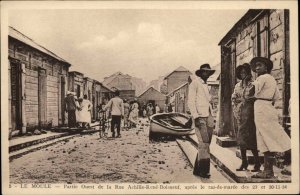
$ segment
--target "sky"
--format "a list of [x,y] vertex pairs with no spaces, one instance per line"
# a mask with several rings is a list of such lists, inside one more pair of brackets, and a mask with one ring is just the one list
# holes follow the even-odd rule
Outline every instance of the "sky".
[[73,66],[69,69],[81,72],[88,77],[102,81],[105,76],[108,76],[118,71],[143,79],[147,82],[156,79],[160,76],[166,75],[178,67],[183,66],[189,70],[193,71],[199,68],[201,64],[208,63],[213,66],[219,63],[221,58],[219,42],[240,18],[245,14],[247,10],[213,10],[145,9],[102,9],[82,10],[71,9],[41,10],[37,9],[35,10],[11,10],[9,13],[9,25],[13,27],[67,61]]

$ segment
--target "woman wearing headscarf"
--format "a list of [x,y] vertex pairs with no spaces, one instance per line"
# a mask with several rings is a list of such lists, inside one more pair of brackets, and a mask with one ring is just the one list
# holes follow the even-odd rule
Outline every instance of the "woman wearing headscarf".
[[259,151],[264,153],[264,170],[260,172],[253,176],[255,178],[270,178],[274,177],[273,166],[275,160],[274,156],[274,152],[285,152],[291,148],[291,144],[289,136],[285,132],[280,124],[279,124],[277,111],[274,105],[275,101],[280,100],[280,95],[276,80],[270,74],[273,67],[273,63],[270,59],[262,57],[256,57],[251,60],[250,64],[252,71],[256,72],[258,76],[254,82],[255,92],[255,96],[256,100],[254,104],[254,118],[256,127],[257,145]]
[[245,62],[245,64],[238,66],[236,70],[236,76],[240,81],[235,86],[233,94],[232,93],[233,112],[236,119],[238,128],[237,137],[237,142],[240,148],[241,155],[242,159],[242,163],[240,167],[235,170],[240,171],[247,170],[248,164],[246,153],[248,149],[252,151],[254,158],[255,163],[254,168],[251,172],[256,172],[260,170],[260,165],[257,147],[256,134],[256,129],[254,121],[254,97],[253,99],[254,94],[252,80],[251,69],[249,64]]

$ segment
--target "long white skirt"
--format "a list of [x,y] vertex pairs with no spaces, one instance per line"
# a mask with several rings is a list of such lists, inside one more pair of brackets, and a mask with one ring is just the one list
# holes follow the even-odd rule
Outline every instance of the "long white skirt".
[[256,128],[257,146],[259,151],[262,152],[270,151],[271,152],[284,152],[291,149],[291,141],[288,135],[287,135],[278,121],[278,115],[276,110],[271,101],[256,100],[254,106],[254,116]]

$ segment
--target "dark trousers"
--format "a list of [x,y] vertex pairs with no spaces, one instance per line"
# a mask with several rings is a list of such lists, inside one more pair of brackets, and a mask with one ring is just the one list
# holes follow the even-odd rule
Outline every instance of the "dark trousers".
[[195,133],[198,139],[198,153],[195,164],[194,169],[194,174],[197,175],[205,175],[209,173],[210,171],[210,151],[209,147],[211,142],[213,126],[209,125],[208,117],[200,117],[195,119]]
[[117,134],[120,135],[120,130],[121,120],[121,116],[119,115],[112,115],[111,126],[111,131],[114,136],[115,134],[115,130],[114,132],[115,126],[116,125],[117,127]]
[[73,110],[69,110],[68,113],[68,125],[70,128],[75,127],[76,127],[76,116],[75,112],[77,111]]

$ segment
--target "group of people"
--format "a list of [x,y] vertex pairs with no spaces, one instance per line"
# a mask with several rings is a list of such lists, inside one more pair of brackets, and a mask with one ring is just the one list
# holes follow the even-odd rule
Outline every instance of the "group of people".
[[86,128],[90,126],[91,122],[91,110],[93,106],[91,102],[88,100],[87,95],[84,95],[82,99],[82,97],[77,98],[74,92],[67,91],[67,96],[65,99],[65,109],[67,113],[68,111],[68,126],[71,128],[77,127],[81,127]]
[[[136,127],[138,123],[139,112],[140,112],[139,106],[138,102],[136,98],[130,104],[126,99],[122,100],[120,97],[120,93],[119,91],[115,91],[115,97],[111,98],[107,104],[105,105],[104,110],[109,110],[111,114],[111,127],[112,137],[121,137],[121,131],[120,133],[121,127],[121,122],[123,118],[124,120],[124,128],[128,130],[128,129]],[[117,130],[117,132],[115,132],[115,127]]]
[[[232,95],[233,113],[236,119],[238,127],[237,137],[237,141],[241,151],[242,163],[237,171],[247,170],[248,164],[246,153],[247,150],[251,150],[255,159],[255,163],[253,172],[259,172],[251,177],[256,178],[270,178],[274,177],[273,165],[275,160],[274,155],[275,152],[285,152],[291,148],[290,139],[281,126],[278,121],[278,117],[274,103],[279,100],[280,96],[276,81],[270,73],[273,67],[272,61],[267,58],[261,57],[255,57],[248,63],[238,66],[236,70],[236,77],[240,80],[236,85]],[[194,168],[194,174],[204,178],[210,178],[210,157],[209,146],[211,141],[214,124],[212,116],[211,99],[206,81],[214,73],[209,64],[203,64],[195,73],[196,76],[190,76],[189,81],[189,94],[188,105],[195,124],[195,132],[199,141],[198,148],[198,153]],[[264,170],[260,171],[261,166],[258,156],[258,152],[264,153]],[[251,70],[257,74],[257,77],[253,82],[252,77]]]
[[[291,148],[289,136],[285,132],[279,123],[277,113],[274,104],[280,97],[276,81],[270,73],[273,67],[273,62],[267,58],[261,57],[255,57],[248,63],[238,66],[236,70],[236,77],[240,80],[235,86],[232,96],[233,114],[236,119],[238,128],[237,135],[237,142],[240,148],[242,160],[242,165],[235,170],[240,171],[247,170],[248,164],[246,153],[247,150],[251,150],[253,154],[255,161],[253,172],[259,172],[252,177],[261,178],[270,178],[274,176],[273,168],[275,152],[285,152]],[[198,154],[196,159],[193,173],[201,177],[206,178],[210,178],[210,155],[209,148],[211,141],[214,124],[214,120],[212,113],[211,99],[206,81],[216,71],[212,69],[209,64],[202,64],[195,74],[189,77],[189,84],[188,105],[195,124],[195,132],[199,142],[198,147]],[[121,100],[119,91],[115,91],[115,97],[111,98],[102,110],[109,110],[111,114],[111,127],[112,137],[121,137],[121,119],[124,118],[124,127],[127,128],[135,127],[138,123],[139,112],[142,110],[142,115],[150,117],[152,114],[160,112],[160,108],[149,103],[143,106],[139,110],[139,105],[136,99],[130,104],[125,100]],[[65,100],[68,117],[69,127],[76,127],[76,125],[89,125],[91,122],[91,113],[92,105],[85,94],[83,98],[77,98],[73,92],[69,92]],[[260,171],[261,165],[259,159],[258,152],[264,153],[264,170]],[[165,106],[164,111],[169,112],[173,111],[171,104]],[[253,80],[251,71],[257,73],[257,78]]]
[[141,111],[142,109],[142,117],[145,118],[143,117],[148,117],[148,118],[152,115],[158,113],[162,112],[161,111],[160,108],[156,103],[155,106],[150,102],[146,105],[142,106]]

